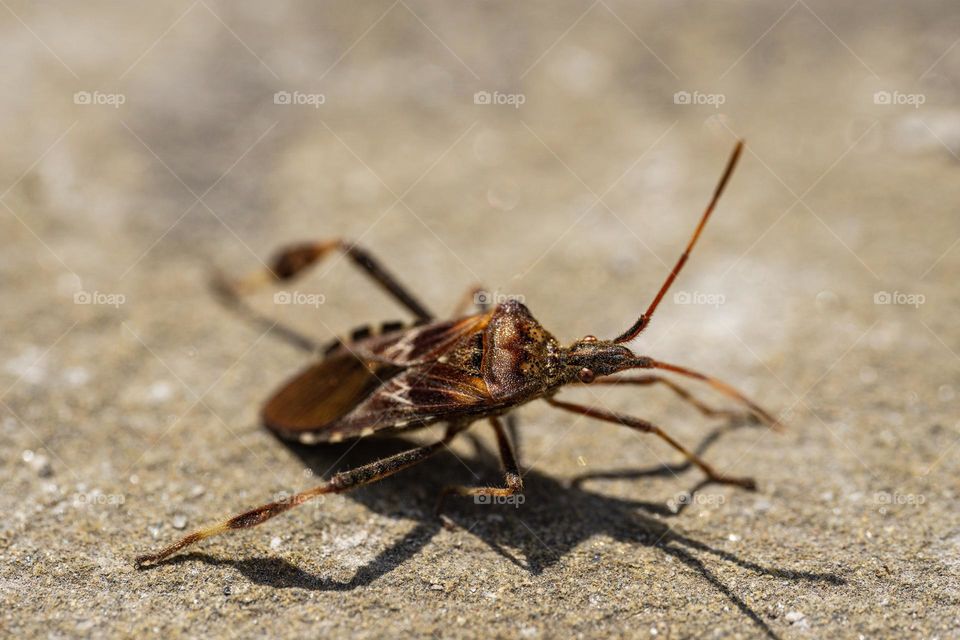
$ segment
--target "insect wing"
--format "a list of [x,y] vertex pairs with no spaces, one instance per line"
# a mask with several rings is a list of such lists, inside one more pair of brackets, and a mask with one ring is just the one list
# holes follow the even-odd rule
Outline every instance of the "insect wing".
[[456,367],[443,363],[436,362],[410,368],[392,377],[335,426],[346,437],[362,435],[381,428],[421,425],[485,412],[492,408],[490,395],[482,378]]
[[438,360],[465,340],[469,340],[486,322],[486,316],[475,316],[457,320],[434,323],[341,346],[320,362],[309,367],[288,381],[267,403],[262,413],[263,421],[267,427],[284,437],[304,440],[331,441],[368,434],[380,429],[427,423],[476,411],[491,401],[486,386],[477,372],[450,365]]
[[369,359],[400,366],[409,366],[433,362],[456,347],[463,340],[483,330],[489,320],[488,315],[476,315],[449,321],[437,322],[386,335],[373,337],[350,346],[351,350]]
[[283,435],[289,436],[306,431],[316,431],[336,422],[352,410],[399,370],[385,365],[370,365],[348,351],[342,351],[329,357],[322,361],[309,367],[292,378],[269,400],[262,412],[262,420],[268,428]]

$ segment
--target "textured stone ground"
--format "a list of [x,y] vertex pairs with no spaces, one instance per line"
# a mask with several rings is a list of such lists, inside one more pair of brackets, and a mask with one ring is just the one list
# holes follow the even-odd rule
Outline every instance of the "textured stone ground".
[[[0,134],[0,269],[3,285],[0,351],[0,614],[5,632],[33,636],[164,634],[168,636],[517,636],[956,637],[960,546],[958,503],[960,332],[956,323],[960,185],[960,15],[953,3],[752,2],[378,3],[33,3],[8,0],[0,9]],[[496,481],[499,470],[483,424],[445,455],[376,486],[297,510],[254,530],[212,540],[160,567],[137,572],[130,558],[193,529],[404,445],[376,441],[316,450],[285,447],[257,425],[257,410],[274,385],[306,362],[298,351],[217,305],[205,286],[211,269],[247,272],[284,242],[341,235],[360,239],[441,313],[473,282],[519,296],[560,339],[619,333],[644,309],[694,225],[736,136],[747,138],[749,150],[692,260],[636,350],[722,375],[786,418],[785,434],[702,417],[662,389],[580,389],[568,394],[655,420],[725,470],[757,477],[757,493],[707,485],[675,513],[702,476],[653,439],[532,404],[518,411],[526,492],[522,507],[450,504],[451,530],[431,514],[437,489],[447,483]],[[322,339],[365,321],[403,317],[387,298],[338,260],[292,287],[304,304],[276,305],[268,292],[252,300],[256,307]]]

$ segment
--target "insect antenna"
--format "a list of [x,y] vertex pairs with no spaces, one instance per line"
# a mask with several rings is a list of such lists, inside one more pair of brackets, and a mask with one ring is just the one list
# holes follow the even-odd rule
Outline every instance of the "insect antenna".
[[741,154],[744,144],[741,139],[737,144],[729,159],[725,170],[718,184],[712,197],[684,251],[668,276],[654,299],[647,309],[629,329],[613,340],[616,343],[629,342],[635,338],[647,327],[654,312],[687,260],[707,221],[714,209],[734,169]]
[[783,427],[779,421],[742,393],[730,385],[718,379],[684,367],[650,359],[646,359],[644,368],[654,368],[672,372],[687,377],[693,378],[704,382],[720,393],[745,405],[755,417],[777,431],[781,431]]

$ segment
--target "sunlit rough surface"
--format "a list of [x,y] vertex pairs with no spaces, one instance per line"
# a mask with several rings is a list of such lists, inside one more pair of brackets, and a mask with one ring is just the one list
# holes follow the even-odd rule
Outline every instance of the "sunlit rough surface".
[[[246,2],[75,3],[6,1],[0,9],[0,269],[3,285],[0,351],[0,626],[8,634],[216,636],[614,636],[947,637],[956,634],[960,572],[958,299],[960,170],[960,16],[954,2],[541,2],[256,3]],[[170,563],[139,573],[130,559],[201,525],[318,482],[317,477],[398,449],[387,443],[289,449],[258,426],[257,410],[275,384],[306,363],[303,354],[218,307],[205,286],[212,268],[244,274],[286,242],[335,236],[359,238],[437,311],[445,314],[468,287],[479,282],[498,296],[521,295],[538,319],[565,342],[590,333],[612,337],[630,325],[652,297],[695,224],[737,135],[749,148],[694,256],[635,350],[723,376],[785,418],[785,434],[740,425],[706,441],[725,421],[705,419],[662,389],[582,388],[566,395],[652,419],[727,472],[756,476],[759,492],[708,486],[687,501],[700,473],[661,467],[679,459],[653,438],[533,404],[519,410],[526,501],[519,508],[452,501],[446,513],[459,528],[444,529],[431,510],[443,484],[500,481],[489,428],[481,424],[450,453],[378,485],[295,510],[257,529],[210,540]],[[404,314],[342,261],[334,260],[284,290],[297,305],[263,292],[253,304],[320,338]]]

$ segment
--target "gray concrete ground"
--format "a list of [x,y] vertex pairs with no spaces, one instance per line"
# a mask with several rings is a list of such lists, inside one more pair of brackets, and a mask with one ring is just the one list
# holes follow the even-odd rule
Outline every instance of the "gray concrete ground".
[[[958,289],[960,173],[960,12],[952,2],[543,2],[255,3],[251,2],[45,3],[6,0],[0,8],[0,133],[0,259],[4,304],[0,306],[1,600],[3,632],[25,636],[269,636],[730,637],[956,637],[960,546],[957,479],[960,466]],[[785,417],[786,433],[703,417],[662,389],[579,389],[567,395],[653,419],[725,470],[757,477],[757,493],[708,485],[686,500],[701,478],[658,440],[533,404],[518,410],[526,491],[522,507],[451,503],[449,530],[431,514],[435,494],[444,483],[498,481],[498,468],[484,424],[447,454],[378,485],[296,510],[257,529],[214,539],[162,566],[137,572],[130,558],[205,524],[403,446],[376,441],[314,450],[284,446],[258,425],[257,411],[274,386],[305,363],[304,355],[216,304],[205,285],[212,268],[245,273],[285,242],[339,235],[360,239],[433,307],[445,313],[471,283],[523,298],[538,318],[564,342],[591,332],[610,337],[627,327],[647,304],[689,235],[737,135],[750,145],[713,222],[637,351],[721,375]],[[266,292],[252,304],[320,338],[403,313],[340,260],[289,288],[301,304],[279,304]],[[719,406],[724,401],[692,383],[689,387]]]

